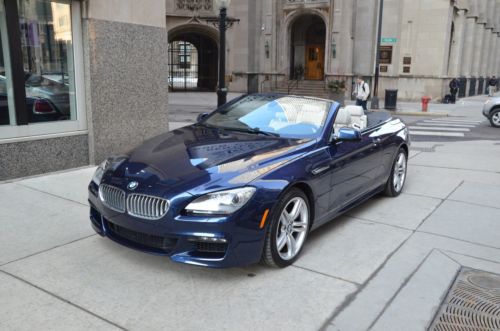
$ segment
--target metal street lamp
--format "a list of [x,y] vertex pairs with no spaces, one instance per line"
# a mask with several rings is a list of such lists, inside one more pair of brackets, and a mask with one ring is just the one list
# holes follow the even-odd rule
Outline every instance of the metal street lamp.
[[239,22],[239,19],[231,18],[227,16],[227,9],[231,1],[232,0],[214,0],[215,9],[219,11],[218,17],[203,17],[209,23],[211,23],[219,29],[219,65],[218,86],[217,90],[218,102],[218,106],[225,104],[227,99],[227,89],[225,85],[225,63],[226,47],[225,43],[226,39],[226,30],[232,26],[235,22]]
[[384,0],[379,0],[378,27],[376,49],[375,72],[374,82],[373,95],[371,106],[372,109],[379,109],[378,88],[379,75],[380,57],[380,48],[381,40],[382,26],[383,8]]

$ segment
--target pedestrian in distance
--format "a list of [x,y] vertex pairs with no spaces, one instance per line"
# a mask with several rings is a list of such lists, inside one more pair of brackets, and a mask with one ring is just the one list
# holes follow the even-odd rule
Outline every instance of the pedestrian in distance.
[[498,83],[498,79],[494,76],[489,80],[488,85],[488,96],[491,97],[496,93]]
[[450,90],[451,100],[450,100],[452,104],[455,104],[456,100],[456,94],[458,93],[459,87],[459,83],[457,79],[455,78],[454,78],[450,81],[449,86]]
[[369,84],[365,82],[361,76],[358,76],[353,94],[355,96],[356,100],[356,105],[358,106],[362,106],[363,110],[367,112],[367,102],[370,95],[370,89]]

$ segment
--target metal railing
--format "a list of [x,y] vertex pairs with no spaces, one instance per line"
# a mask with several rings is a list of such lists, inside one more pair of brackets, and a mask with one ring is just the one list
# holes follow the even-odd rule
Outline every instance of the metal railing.
[[299,87],[299,85],[300,79],[290,79],[288,82],[287,93],[290,94],[290,92]]

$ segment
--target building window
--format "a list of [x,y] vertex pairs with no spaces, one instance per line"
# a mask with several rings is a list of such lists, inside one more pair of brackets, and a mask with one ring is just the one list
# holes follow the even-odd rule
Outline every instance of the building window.
[[180,42],[179,46],[181,51],[179,54],[179,68],[185,69],[189,69],[191,66],[191,52],[192,52],[191,48],[191,44],[186,42]]
[[[0,0],[2,12],[0,14],[1,49],[0,64],[0,139],[75,131],[86,129],[85,112],[82,92],[77,93],[77,86],[83,86],[82,65],[81,32],[79,2],[67,0]],[[75,45],[75,35],[77,40],[77,45]],[[80,76],[77,80],[77,72]]]
[[392,56],[393,46],[380,46],[380,57],[379,59],[381,64],[391,64],[392,62]]
[[9,125],[12,117],[13,119],[14,103],[12,92],[12,78],[10,60],[10,56],[6,20],[6,15],[4,6],[2,1],[0,1],[0,126]]
[[25,79],[26,93],[26,102],[28,117],[28,123],[76,119],[76,114],[74,72],[72,56],[73,54],[71,20],[63,19],[70,16],[70,4],[53,1],[35,0],[18,0],[19,20],[21,31],[21,45]]

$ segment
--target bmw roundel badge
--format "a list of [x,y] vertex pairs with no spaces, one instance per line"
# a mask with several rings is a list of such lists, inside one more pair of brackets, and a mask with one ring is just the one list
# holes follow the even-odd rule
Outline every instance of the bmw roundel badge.
[[132,181],[128,183],[127,188],[130,190],[134,190],[138,187],[139,183],[136,181]]

